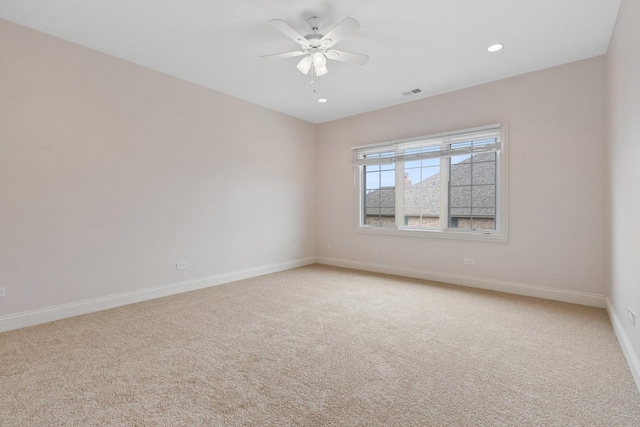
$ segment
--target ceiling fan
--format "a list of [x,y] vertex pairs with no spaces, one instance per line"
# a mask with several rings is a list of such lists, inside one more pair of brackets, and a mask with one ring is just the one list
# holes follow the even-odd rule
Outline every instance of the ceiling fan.
[[304,56],[299,62],[297,67],[303,74],[307,74],[311,71],[312,84],[316,76],[321,76],[328,73],[326,64],[328,59],[360,65],[367,63],[370,58],[366,55],[338,50],[331,48],[348,35],[360,28],[360,24],[355,19],[347,17],[324,35],[317,32],[323,24],[321,18],[314,16],[306,20],[313,32],[305,36],[300,34],[282,20],[276,19],[271,20],[270,24],[300,45],[300,50],[262,56],[261,59],[277,59]]

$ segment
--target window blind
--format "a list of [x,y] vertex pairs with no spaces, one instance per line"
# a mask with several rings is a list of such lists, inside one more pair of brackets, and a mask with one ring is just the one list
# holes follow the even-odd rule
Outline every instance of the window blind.
[[502,150],[502,125],[492,125],[486,127],[472,129],[454,133],[450,133],[374,145],[355,147],[353,162],[354,166],[366,166],[388,164],[417,160],[447,157],[485,152],[493,152]]

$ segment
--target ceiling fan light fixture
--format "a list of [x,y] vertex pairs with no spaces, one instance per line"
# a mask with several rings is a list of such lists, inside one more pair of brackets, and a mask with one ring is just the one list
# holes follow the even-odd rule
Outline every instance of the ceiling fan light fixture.
[[320,76],[324,75],[328,73],[328,70],[326,66],[320,67],[322,68],[315,67],[316,76]]
[[298,63],[297,68],[304,74],[308,74],[312,64],[312,60],[310,55],[307,55]]
[[325,67],[326,65],[326,61],[327,61],[324,55],[320,52],[315,52],[313,55],[313,62],[316,69],[320,69]]

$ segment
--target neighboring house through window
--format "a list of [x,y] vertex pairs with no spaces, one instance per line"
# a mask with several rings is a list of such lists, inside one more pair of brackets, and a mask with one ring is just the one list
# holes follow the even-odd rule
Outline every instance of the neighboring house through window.
[[484,127],[387,143],[358,147],[354,148],[354,165],[358,170],[358,231],[367,232],[411,234],[426,236],[481,239],[506,241],[506,125],[493,125]]

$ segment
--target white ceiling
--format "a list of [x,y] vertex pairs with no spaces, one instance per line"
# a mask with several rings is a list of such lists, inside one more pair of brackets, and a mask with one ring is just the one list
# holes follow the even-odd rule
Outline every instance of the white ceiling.
[[[39,0],[0,0],[0,17],[76,43],[314,123],[319,123],[586,58],[606,53],[621,0],[400,0],[375,2],[368,0]],[[347,16],[360,21],[361,29],[337,44],[336,48],[370,55],[370,61],[362,66],[329,61],[329,74],[318,78],[315,85],[295,68],[299,57],[265,62],[259,56],[297,49],[296,44],[268,24],[272,18],[282,19],[303,35],[310,32],[306,20],[315,14],[324,20],[323,34]],[[503,51],[491,54],[485,49],[493,43],[504,43]],[[401,94],[415,88],[423,90],[422,94],[407,96]],[[317,103],[319,97],[328,98],[326,105]]]

